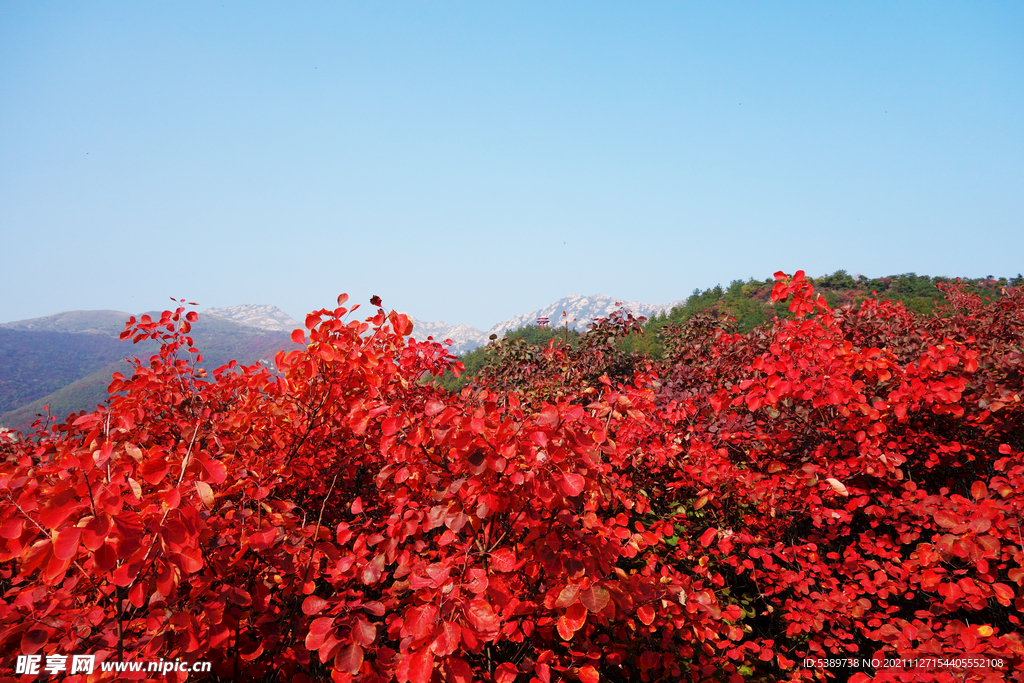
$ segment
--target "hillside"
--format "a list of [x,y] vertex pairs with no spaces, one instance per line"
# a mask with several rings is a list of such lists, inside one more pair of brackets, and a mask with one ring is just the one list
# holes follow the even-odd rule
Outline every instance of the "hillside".
[[[93,407],[107,398],[106,390],[113,372],[127,370],[126,357],[148,358],[158,347],[152,342],[135,345],[117,338],[129,313],[115,328],[110,311],[77,311],[0,326],[0,399],[0,425],[24,430],[47,404],[52,415],[58,416]],[[192,335],[203,356],[202,368],[213,369],[233,360],[246,364],[269,359],[280,349],[294,348],[288,332],[258,329],[215,315],[202,315],[193,326]]]
[[[115,337],[104,334],[49,331],[32,331],[3,327],[0,331],[0,414],[4,413],[48,395],[125,357],[128,348]],[[145,348],[151,352],[158,347],[149,343]]]
[[[718,286],[704,290],[697,289],[686,299],[678,302],[668,310],[658,306],[659,312],[644,323],[642,334],[633,334],[619,340],[617,348],[626,353],[639,353],[655,359],[664,357],[663,329],[681,325],[697,314],[706,313],[714,316],[735,319],[735,330],[745,333],[770,320],[791,316],[785,304],[773,304],[770,300],[774,279],[758,280],[752,278],[746,281],[735,280],[726,288]],[[947,301],[940,286],[956,281],[956,278],[922,276],[912,273],[873,278],[850,275],[841,269],[832,274],[808,280],[833,308],[848,305],[856,309],[864,300],[875,296],[879,299],[900,301],[911,311],[925,315],[931,314],[939,303]],[[438,381],[443,387],[457,391],[493,359],[491,348],[484,346],[464,354],[460,359],[467,369],[462,377],[457,378],[450,372]],[[1024,275],[1015,277],[962,279],[967,291],[978,294],[984,298],[998,299],[1006,288],[1024,286]],[[525,343],[536,345],[546,344],[558,330],[541,330],[534,326],[525,326],[515,330],[509,329],[499,336],[507,339],[522,338]],[[580,319],[572,327],[578,330],[592,320]],[[632,313],[643,309],[634,302],[626,302],[632,304]],[[557,327],[554,316],[551,323]]]

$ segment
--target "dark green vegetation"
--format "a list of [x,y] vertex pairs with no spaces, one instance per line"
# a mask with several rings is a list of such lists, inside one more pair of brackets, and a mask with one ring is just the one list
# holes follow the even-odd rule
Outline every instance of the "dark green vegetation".
[[[701,291],[697,288],[683,304],[644,323],[642,334],[633,334],[617,341],[622,352],[642,354],[658,360],[664,357],[663,330],[669,327],[679,327],[699,313],[708,313],[721,318],[738,332],[746,333],[768,320],[791,317],[785,303],[773,304],[770,299],[775,279],[734,281],[725,289],[721,285]],[[832,308],[850,304],[855,310],[868,298],[898,301],[914,313],[930,315],[938,304],[947,301],[939,285],[955,282],[957,278],[931,277],[910,273],[870,279],[862,275],[851,275],[843,269],[829,275],[808,279]],[[449,372],[438,383],[450,390],[460,390],[473,377],[496,358],[494,342],[490,345],[473,350],[460,358],[466,370],[459,379]],[[552,339],[562,337],[565,332],[556,328],[546,329],[530,326],[506,333],[502,342],[521,346],[520,354],[536,353]],[[984,298],[999,299],[1003,288],[1024,286],[1024,276],[1019,274],[1015,277],[960,279],[968,291]],[[578,343],[579,334],[569,330],[567,340],[573,344]]]

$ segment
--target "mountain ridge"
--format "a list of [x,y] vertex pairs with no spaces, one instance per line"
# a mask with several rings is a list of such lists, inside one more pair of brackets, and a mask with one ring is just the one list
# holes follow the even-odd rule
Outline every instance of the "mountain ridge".
[[443,321],[433,322],[413,318],[414,324],[413,337],[419,339],[432,335],[436,341],[452,340],[451,351],[459,355],[486,344],[492,334],[500,335],[536,323],[539,318],[548,318],[550,326],[558,327],[565,323],[570,329],[582,332],[586,330],[586,325],[596,319],[607,317],[616,310],[624,308],[635,316],[651,317],[685,303],[685,299],[661,304],[650,304],[598,294],[588,295],[571,294],[541,308],[500,321],[486,331],[464,324],[452,325]]

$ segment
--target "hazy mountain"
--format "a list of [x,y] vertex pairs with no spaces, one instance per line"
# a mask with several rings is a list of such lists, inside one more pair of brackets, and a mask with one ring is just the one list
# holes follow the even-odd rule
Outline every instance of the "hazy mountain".
[[487,334],[480,330],[467,324],[451,325],[445,322],[429,322],[413,319],[414,325],[412,337],[421,341],[426,340],[428,336],[432,336],[434,340],[442,344],[449,339],[454,342],[449,349],[452,353],[462,354],[487,343]]
[[131,314],[126,312],[107,310],[99,310],[83,311],[79,310],[64,312],[42,317],[0,324],[0,329],[42,332],[80,333],[104,334],[117,337],[125,328],[125,322],[130,318]]
[[[450,349],[457,354],[462,354],[487,343],[491,334],[503,335],[508,331],[516,330],[523,326],[536,324],[538,318],[547,317],[552,327],[560,327],[567,322],[569,328],[582,332],[586,330],[586,325],[595,319],[606,317],[620,308],[625,308],[635,316],[651,317],[663,311],[670,311],[673,307],[684,304],[685,300],[661,304],[649,304],[621,299],[599,294],[588,296],[572,294],[544,307],[497,323],[485,332],[465,324],[453,325],[443,322],[430,322],[415,320],[413,338],[424,339],[429,335],[440,342],[450,338],[454,343]],[[563,310],[567,314],[562,318]]]
[[489,329],[484,337],[494,333],[500,337],[507,331],[514,330],[527,325],[536,324],[538,318],[547,317],[552,327],[560,327],[567,323],[569,328],[584,332],[587,324],[596,319],[606,317],[620,308],[625,308],[635,316],[644,316],[649,318],[663,311],[670,311],[673,307],[684,304],[685,300],[661,304],[650,304],[620,299],[600,294],[586,296],[575,294],[570,295],[540,309],[519,315],[498,323]]
[[200,315],[213,315],[252,327],[267,330],[285,331],[290,332],[295,329],[303,329],[303,325],[291,318],[285,313],[275,306],[243,304],[224,308],[212,308],[201,311]]
[[[158,350],[158,344],[152,341],[135,344],[117,338],[131,314],[113,311],[76,311],[0,325],[0,425],[23,429],[49,404],[51,413],[61,418],[71,412],[91,408],[107,399],[106,388],[114,371],[127,371],[130,367],[123,359],[134,356],[144,360]],[[278,350],[295,348],[288,331],[281,329],[262,329],[250,323],[283,325],[273,306],[252,306],[254,310],[237,312],[251,322],[247,325],[218,315],[202,313],[190,332],[204,359],[202,365],[209,370],[235,360],[242,364],[269,363]],[[159,312],[149,314],[158,319]]]
[[[48,395],[71,383],[123,358],[132,352],[141,353],[140,349],[120,341],[116,336],[100,333],[78,333],[4,327],[0,331],[0,414],[4,413]],[[150,353],[156,350],[155,344],[146,347]]]

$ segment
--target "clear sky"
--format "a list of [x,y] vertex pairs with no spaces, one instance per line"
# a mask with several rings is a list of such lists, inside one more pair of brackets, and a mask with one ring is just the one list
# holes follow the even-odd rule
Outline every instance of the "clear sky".
[[148,310],[170,306],[170,295],[213,306],[269,302],[300,320],[306,311],[331,306],[343,290],[364,303],[373,294],[418,318],[487,327],[572,293],[600,293],[654,304],[684,298],[695,289],[804,268],[811,275],[831,273],[1013,276],[1024,269],[1024,4],[1011,2],[834,3],[558,2],[167,3],[34,1],[0,3],[0,323],[75,309]]

